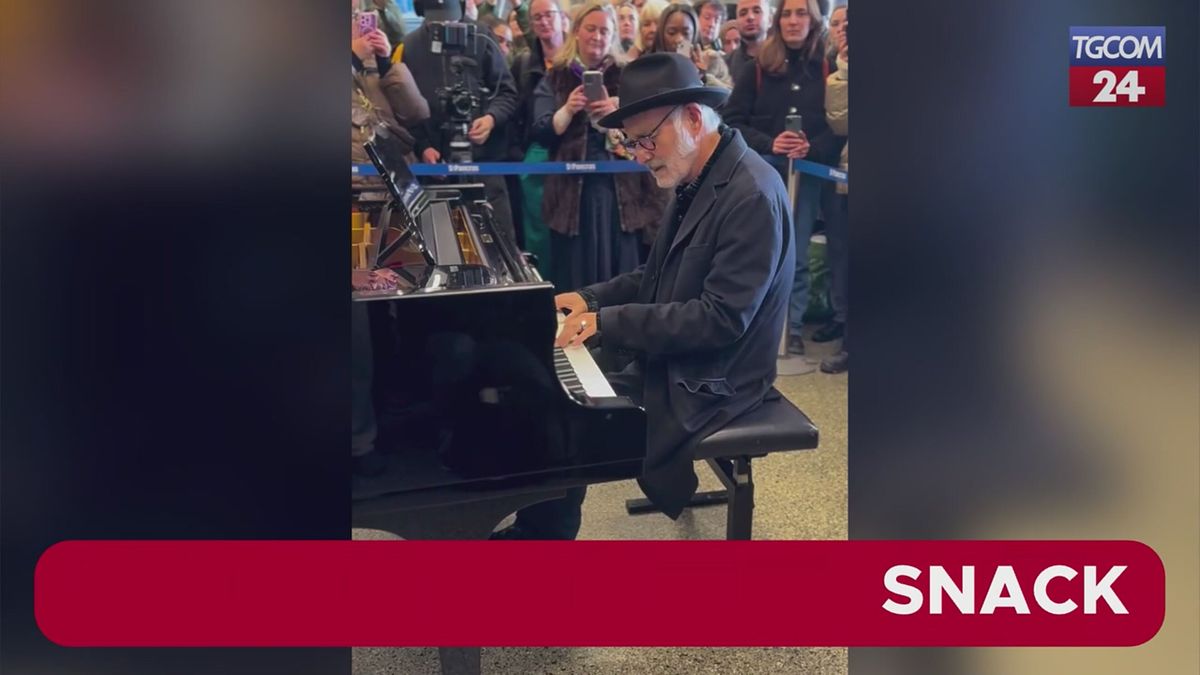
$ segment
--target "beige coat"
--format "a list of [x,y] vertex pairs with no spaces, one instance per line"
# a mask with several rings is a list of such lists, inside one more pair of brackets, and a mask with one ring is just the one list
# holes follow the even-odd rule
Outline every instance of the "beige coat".
[[733,85],[733,78],[722,54],[710,48],[705,48],[701,54],[705,64],[705,84],[708,86],[732,89]]
[[415,124],[429,117],[429,106],[418,90],[410,72],[403,63],[392,64],[385,76],[360,72],[353,73],[351,98],[352,136],[351,157],[352,163],[369,163],[362,144],[373,137],[375,125],[382,124],[404,145],[406,153],[411,151],[413,140],[406,127],[411,124]]
[[[837,63],[837,70],[829,75],[826,82],[825,97],[825,106],[827,123],[836,136],[848,137],[848,61],[838,58]],[[848,172],[848,140],[843,147],[839,164],[841,169]],[[848,193],[848,186],[843,183],[838,183],[837,187],[838,193]]]

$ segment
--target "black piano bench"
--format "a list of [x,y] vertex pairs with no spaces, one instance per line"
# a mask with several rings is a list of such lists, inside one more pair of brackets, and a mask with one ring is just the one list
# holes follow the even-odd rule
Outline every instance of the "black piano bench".
[[[723,428],[704,439],[696,448],[694,459],[706,461],[726,488],[718,491],[698,492],[688,506],[696,507],[727,503],[726,540],[751,540],[754,502],[754,487],[751,466],[752,459],[775,452],[813,449],[818,446],[819,433],[811,419],[773,388],[760,407],[735,419]],[[627,511],[630,515],[657,511],[647,499],[633,499],[626,502]]]

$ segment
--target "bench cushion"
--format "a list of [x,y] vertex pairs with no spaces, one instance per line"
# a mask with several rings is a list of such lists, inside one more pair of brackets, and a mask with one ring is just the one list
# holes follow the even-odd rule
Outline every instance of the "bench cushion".
[[759,456],[778,451],[812,449],[818,447],[819,431],[809,418],[787,399],[772,389],[759,407],[733,420],[723,428],[701,441],[695,449],[696,460],[744,455]]

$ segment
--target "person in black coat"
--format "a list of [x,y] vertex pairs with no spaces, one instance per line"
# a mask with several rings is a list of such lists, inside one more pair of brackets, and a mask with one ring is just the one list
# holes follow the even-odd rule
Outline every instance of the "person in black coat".
[[[726,121],[743,133],[749,146],[763,155],[774,155],[773,163],[785,174],[788,160],[800,158],[836,166],[841,142],[828,128],[824,108],[826,69],[824,20],[817,0],[783,0],[775,12],[772,35],[762,47],[756,61],[744,63],[734,75],[736,85],[724,112]],[[820,205],[822,180],[800,174],[794,213],[797,264],[790,305],[788,350],[793,353],[804,353],[801,331],[808,302],[808,243]],[[802,115],[802,133],[785,130],[788,115]]]
[[[759,406],[775,380],[777,344],[784,324],[795,261],[786,192],[777,172],[749,148],[739,132],[722,124],[715,110],[726,100],[728,90],[703,86],[693,62],[676,52],[646,55],[626,67],[621,77],[622,106],[597,122],[603,127],[624,129],[627,147],[651,172],[659,186],[676,190],[646,264],[612,280],[555,296],[557,309],[568,312],[556,346],[571,348],[593,338],[606,350],[632,351],[637,358],[608,378],[615,390],[640,402],[647,414],[647,456],[639,485],[656,506],[673,519],[681,513],[698,485],[692,462],[696,444],[738,416]],[[579,490],[572,498],[544,504],[541,518],[577,519],[583,495]],[[518,514],[517,524],[496,534],[496,538],[538,538],[534,523]]]
[[548,64],[562,47],[566,37],[562,26],[566,17],[555,0],[532,0],[530,7],[533,28],[529,36],[530,44],[529,50],[520,54],[513,62],[511,72],[517,91],[517,106],[512,118],[513,134],[509,156],[511,161],[522,161],[530,142],[529,131],[533,123],[532,102],[534,92],[549,68]]
[[736,22],[739,38],[737,47],[726,59],[732,74],[736,76],[744,64],[754,61],[768,36],[766,25],[771,22],[771,9],[770,0],[738,0],[736,4]]
[[[498,45],[481,28],[476,35],[474,55],[458,59],[463,65],[464,78],[468,87],[477,95],[486,87],[491,93],[481,97],[482,109],[472,123],[469,135],[474,148],[473,153],[475,161],[503,161],[507,156],[507,138],[495,129],[508,125],[517,107],[517,91],[510,71]],[[426,20],[419,29],[407,35],[404,40],[403,62],[407,64],[422,94],[429,103],[432,117],[424,124],[414,126],[412,131],[417,143],[417,154],[426,162],[439,161],[446,142],[441,125],[448,117],[437,96],[437,90],[454,81],[444,57],[432,52],[432,41],[428,25],[431,20],[453,20],[430,16],[428,11]]]

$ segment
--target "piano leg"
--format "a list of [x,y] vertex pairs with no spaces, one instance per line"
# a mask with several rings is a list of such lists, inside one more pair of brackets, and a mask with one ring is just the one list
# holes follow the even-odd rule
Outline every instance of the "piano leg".
[[[386,499],[372,500],[354,504],[352,514],[353,527],[375,529],[390,532],[407,540],[485,540],[505,517],[525,507],[548,500],[564,498],[568,492],[565,488],[502,497],[416,508],[388,509]],[[438,647],[442,675],[481,675],[481,647]]]
[[481,648],[475,647],[461,647],[457,648],[438,648],[439,658],[442,675],[479,675],[481,671]]
[[496,526],[507,516],[530,505],[565,497],[568,493],[566,488],[436,505],[398,508],[389,506],[387,498],[368,500],[354,504],[352,518],[353,527],[375,529],[392,533],[406,540],[486,540]]

